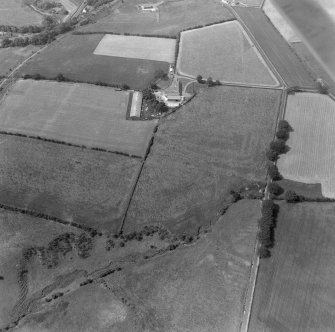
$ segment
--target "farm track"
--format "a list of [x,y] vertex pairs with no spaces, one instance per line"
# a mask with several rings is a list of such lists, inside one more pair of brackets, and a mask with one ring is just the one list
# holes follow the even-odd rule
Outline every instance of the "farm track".
[[241,8],[237,7],[233,9],[231,7],[230,9],[251,35],[266,57],[275,69],[280,78],[290,87],[315,88],[315,83],[312,77],[301,61],[285,40],[267,18],[261,9],[255,8]]

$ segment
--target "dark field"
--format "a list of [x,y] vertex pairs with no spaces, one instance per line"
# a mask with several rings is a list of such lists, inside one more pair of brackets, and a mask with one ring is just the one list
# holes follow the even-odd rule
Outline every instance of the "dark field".
[[335,269],[334,258],[335,228],[334,221],[335,205],[331,203],[306,203],[292,204],[280,203],[280,211],[275,236],[275,246],[272,252],[272,257],[261,262],[257,280],[249,328],[249,332],[282,331],[293,331],[298,332],[313,331],[332,332],[335,327],[335,281],[334,277]]
[[265,180],[265,152],[268,142],[272,139],[282,91],[245,88],[219,87],[220,88],[202,89],[193,100],[175,113],[162,120],[132,199],[125,225],[127,232],[150,223],[160,223],[174,231],[194,232],[201,226],[208,225],[225,205],[229,189],[238,189],[248,181]]
[[144,2],[141,0],[135,0],[130,3],[126,2],[118,6],[113,13],[94,24],[83,27],[79,30],[87,31],[131,33],[168,35],[175,35],[181,30],[192,27],[220,21],[233,19],[233,15],[224,7],[219,2],[211,1],[196,0],[178,1],[168,1],[159,6],[159,12],[153,13],[143,13],[137,10],[136,5]]
[[261,9],[255,8],[250,8],[234,7],[235,10],[254,37],[280,75],[289,87],[294,87],[292,86],[311,88],[315,87],[315,83],[312,77],[304,66],[301,61],[289,46],[285,40],[275,28]]
[[124,264],[122,270],[96,280],[92,284],[77,289],[55,302],[41,306],[37,313],[29,315],[20,322],[17,331],[52,332],[62,331],[67,332],[95,331],[104,332],[110,331],[127,332],[223,332],[239,332],[243,312],[243,306],[249,280],[250,268],[256,239],[257,221],[260,212],[258,200],[243,200],[230,207],[226,214],[220,218],[213,228],[212,232],[202,236],[194,245],[185,246],[150,259]]
[[54,77],[59,73],[71,79],[82,81],[94,82],[99,81],[110,84],[126,84],[135,89],[144,89],[154,77],[156,71],[160,69],[167,73],[169,64],[165,62],[137,59],[113,57],[109,56],[96,55],[92,54],[103,36],[99,34],[97,35],[69,35],[50,46],[26,64],[21,70],[21,74],[31,74],[38,73],[49,78]]
[[118,229],[128,192],[138,169],[140,160],[110,153],[106,153],[45,142],[33,139],[12,136],[0,135],[0,179],[1,183],[0,192],[0,203],[41,212],[67,220],[83,224],[98,229],[115,231]]

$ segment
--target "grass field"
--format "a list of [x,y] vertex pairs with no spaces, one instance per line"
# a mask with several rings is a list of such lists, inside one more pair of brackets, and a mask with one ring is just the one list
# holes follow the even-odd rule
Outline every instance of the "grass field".
[[9,75],[14,68],[22,62],[22,61],[30,56],[38,50],[39,50],[39,47],[31,45],[29,45],[29,46],[21,48],[22,47],[4,48],[0,48],[0,75]]
[[175,35],[182,30],[187,28],[219,21],[228,20],[232,19],[233,15],[217,1],[190,0],[184,1],[168,1],[159,6],[159,12],[155,13],[143,13],[137,10],[137,5],[144,2],[141,0],[136,0],[118,5],[112,14],[100,20],[94,24],[86,26],[80,29],[84,31],[98,31],[128,33],[157,34],[160,35]]
[[295,86],[300,87],[314,88],[315,84],[314,80],[295,53],[293,51],[285,40],[271,23],[262,10],[257,8],[252,8],[234,7],[235,10],[254,37],[273,65],[289,87]]
[[333,258],[335,238],[335,228],[334,221],[335,205],[327,203],[311,203],[291,204],[281,203],[276,232],[276,242],[275,247],[272,251],[272,257],[261,262],[257,280],[249,328],[249,332],[282,331],[293,331],[297,332],[314,331],[330,332],[334,331],[335,321],[334,311],[335,303],[334,299],[335,285],[334,273],[335,267]]
[[1,183],[0,194],[0,203],[38,211],[67,220],[72,221],[98,229],[116,231],[119,226],[119,221],[122,215],[127,196],[140,164],[140,160],[114,154],[88,150],[14,136],[0,135],[0,179]]
[[129,58],[133,58],[166,62],[173,63],[175,54],[176,40],[165,38],[157,38],[145,37],[129,36],[109,35],[105,35],[100,42],[94,52],[95,55],[100,55]]
[[262,8],[266,15],[271,21],[272,23],[285,39],[289,42],[296,42],[301,41],[300,37],[298,36],[297,35],[293,29],[285,19],[278,11],[276,7],[273,4],[271,0],[266,0]]
[[195,77],[200,74],[204,77],[210,77],[225,82],[277,86],[278,82],[241,26],[237,21],[233,21],[199,29],[183,32],[181,36],[179,55],[177,65],[178,71],[183,74]]
[[[24,215],[0,210],[0,275],[4,277],[0,282],[0,291],[1,295],[0,308],[0,329],[6,326],[11,320],[10,314],[19,296],[19,286],[17,282],[17,267],[22,257],[21,253],[22,249],[32,246],[41,246],[45,245],[55,237],[60,234],[69,231],[69,226],[65,226],[58,223],[49,222],[45,220],[34,218]],[[71,228],[71,231],[76,233],[75,229]]]
[[112,151],[116,151],[138,156],[144,156],[157,121],[126,121],[126,115],[129,93],[122,91],[116,91],[112,88],[102,87],[86,84],[61,83],[46,81],[20,80],[15,85],[3,103],[0,112],[0,130],[23,133],[31,135],[40,136],[92,147],[100,147]]
[[52,45],[35,57],[22,68],[21,72],[30,74],[39,73],[47,77],[54,77],[60,72],[71,79],[94,82],[99,81],[111,84],[126,84],[135,89],[142,89],[146,88],[154,77],[157,70],[162,70],[167,73],[170,65],[166,62],[128,58],[115,57],[98,55],[93,54],[103,35],[69,35]]
[[245,295],[247,289],[259,215],[259,202],[255,200],[243,200],[232,206],[213,228],[212,232],[203,237],[194,245],[182,247],[148,260],[124,264],[122,271],[111,274],[98,280],[92,284],[78,289],[54,304],[40,308],[36,314],[30,315],[23,319],[17,330],[21,332],[32,331],[36,332],[49,331],[80,332],[85,330],[96,331],[144,332],[149,331],[166,332],[175,331],[182,332],[224,331],[235,332],[239,331]]
[[27,25],[38,25],[42,23],[43,17],[25,5],[23,0],[0,0],[0,20],[1,24],[6,25],[24,26]]
[[284,178],[307,183],[321,183],[322,187],[323,196],[335,198],[335,176],[333,171],[333,167],[335,160],[335,156],[333,152],[333,147],[335,143],[334,127],[335,123],[335,102],[327,96],[323,95],[308,93],[296,93],[298,94],[288,96],[285,118],[295,130],[290,135],[289,143],[290,151],[279,159],[278,164],[279,169]]
[[162,121],[155,136],[154,143],[143,170],[130,205],[125,225],[126,230],[130,231],[145,224],[160,222],[175,232],[194,232],[202,225],[208,225],[224,205],[228,189],[239,187],[243,182],[255,180],[264,180],[266,175],[264,151],[273,136],[275,121],[280,103],[281,91],[246,88],[220,87],[207,89],[202,89],[194,99],[179,110]]

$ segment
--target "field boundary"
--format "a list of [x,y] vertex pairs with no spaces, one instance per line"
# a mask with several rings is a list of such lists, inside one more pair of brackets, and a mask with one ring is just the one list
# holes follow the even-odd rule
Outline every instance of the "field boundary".
[[123,152],[117,151],[108,150],[103,148],[86,146],[87,145],[81,145],[64,141],[48,138],[41,136],[37,136],[24,134],[16,132],[12,132],[8,131],[0,130],[0,134],[12,136],[22,137],[26,138],[39,140],[47,142],[52,143],[69,146],[72,147],[79,148],[96,151],[115,154],[138,159],[142,159],[142,157],[140,156],[129,154]]
[[92,236],[94,236],[98,233],[97,230],[91,227],[84,226],[78,223],[64,220],[60,218],[53,216],[40,212],[33,210],[24,209],[0,203],[0,209],[2,210],[19,213],[22,214],[41,219],[58,223],[65,225],[71,226],[80,229],[84,230],[83,231],[91,233]]

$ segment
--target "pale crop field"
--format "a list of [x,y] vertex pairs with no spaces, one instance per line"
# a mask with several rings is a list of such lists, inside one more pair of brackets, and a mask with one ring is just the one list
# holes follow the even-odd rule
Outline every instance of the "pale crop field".
[[141,156],[145,154],[148,144],[157,121],[132,121],[126,120],[126,109],[128,101],[128,92],[119,91],[109,88],[85,84],[62,83],[47,81],[19,80],[2,104],[0,111],[0,130],[15,132],[55,139],[92,147],[100,147],[113,151],[122,152],[132,155]]
[[335,175],[334,171],[335,157],[334,149],[335,143],[335,135],[334,131],[335,121],[335,103],[328,96],[310,93],[298,93],[294,95],[289,95],[287,105],[285,118],[295,130],[290,133],[290,138],[287,143],[290,147],[290,151],[279,159],[278,164],[279,170],[284,177],[288,179],[308,183],[321,183],[323,196],[335,198]]
[[114,56],[116,57],[131,58],[160,61],[169,62],[169,63],[174,62],[174,58],[176,43],[176,39],[146,37],[130,36],[110,35],[106,34],[102,39],[94,51],[94,55]]
[[195,77],[199,74],[206,78],[211,76],[214,80],[218,79],[223,82],[227,82],[248,84],[277,86],[278,82],[273,74],[246,33],[237,21],[233,21],[184,32],[181,35],[179,55],[177,63],[177,68],[179,72],[186,75]]
[[17,26],[32,25],[38,25],[42,23],[43,17],[39,14],[24,4],[23,0],[0,0],[0,21],[2,25],[13,25]]
[[281,34],[288,42],[297,42],[301,41],[300,37],[297,35],[293,29],[273,4],[271,0],[266,0],[263,6],[263,10],[267,16],[276,28]]

